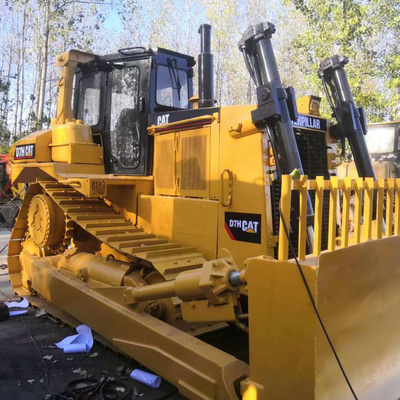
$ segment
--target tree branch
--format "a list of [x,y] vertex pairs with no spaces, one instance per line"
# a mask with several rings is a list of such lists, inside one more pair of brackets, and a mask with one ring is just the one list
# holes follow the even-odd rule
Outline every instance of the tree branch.
[[50,19],[53,14],[58,12],[61,9],[68,5],[73,4],[81,4],[100,5],[112,5],[112,2],[104,3],[106,2],[90,1],[77,0],[73,0],[71,1],[67,1],[59,5],[55,10],[50,13]]

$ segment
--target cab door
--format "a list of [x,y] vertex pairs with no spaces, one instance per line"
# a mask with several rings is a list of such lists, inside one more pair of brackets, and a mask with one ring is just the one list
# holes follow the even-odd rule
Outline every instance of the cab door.
[[113,63],[114,69],[107,74],[107,98],[106,102],[104,146],[106,150],[106,172],[122,175],[146,175],[150,174],[152,148],[150,148],[149,137],[147,131],[148,99],[148,69],[149,59],[117,63]]
[[106,84],[106,76],[105,72],[94,68],[88,68],[77,73],[76,77],[74,93],[74,118],[77,119],[83,120],[83,123],[90,126],[92,131],[93,141],[99,145],[103,145],[104,123],[103,114],[105,93],[104,89]]

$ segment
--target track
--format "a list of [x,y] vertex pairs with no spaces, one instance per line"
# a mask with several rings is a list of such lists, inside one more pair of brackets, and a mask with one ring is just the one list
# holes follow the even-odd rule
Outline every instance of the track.
[[73,221],[101,242],[116,252],[121,255],[121,259],[127,258],[137,263],[154,267],[167,279],[173,279],[180,271],[197,268],[207,260],[194,247],[183,247],[182,244],[170,242],[167,238],[147,233],[133,225],[133,223],[126,220],[102,199],[98,198],[89,198],[78,192],[74,187],[53,182],[41,182],[30,185],[23,202],[12,233],[9,247],[8,260],[10,271],[10,275],[14,288],[21,285],[19,255],[22,250],[22,243],[25,239],[28,226],[28,215],[29,203],[36,194],[47,193],[65,214],[67,227],[66,235],[72,237],[74,230],[68,230],[68,224]]

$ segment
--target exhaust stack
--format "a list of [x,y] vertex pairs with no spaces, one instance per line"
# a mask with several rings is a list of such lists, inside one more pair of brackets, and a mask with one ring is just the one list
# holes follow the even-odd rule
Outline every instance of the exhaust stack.
[[211,26],[208,24],[202,24],[199,29],[198,33],[199,31],[201,38],[201,51],[198,57],[198,62],[199,68],[198,72],[199,78],[198,85],[199,89],[199,101],[198,106],[199,108],[212,107],[214,106],[214,94],[213,71],[213,56],[211,52]]

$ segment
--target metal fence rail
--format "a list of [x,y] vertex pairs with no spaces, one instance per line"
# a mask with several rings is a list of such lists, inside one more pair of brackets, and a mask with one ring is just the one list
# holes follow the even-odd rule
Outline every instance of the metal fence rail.
[[[373,180],[373,178],[359,178],[355,179],[347,178],[341,180],[336,177],[332,177],[328,181],[321,176],[309,181],[307,176],[302,176],[298,179],[294,179],[289,175],[283,175],[282,179],[281,192],[281,217],[280,221],[278,259],[286,261],[289,257],[289,245],[282,220],[282,215],[287,225],[290,221],[292,192],[299,191],[299,208],[298,213],[299,217],[298,258],[304,261],[306,257],[307,201],[307,191],[315,191],[314,220],[314,232],[313,255],[318,256],[321,252],[322,223],[323,209],[323,197],[324,191],[330,191],[329,210],[328,251],[373,239],[377,239],[400,234],[400,179],[393,178]],[[373,221],[374,195],[376,190],[376,213]]]

